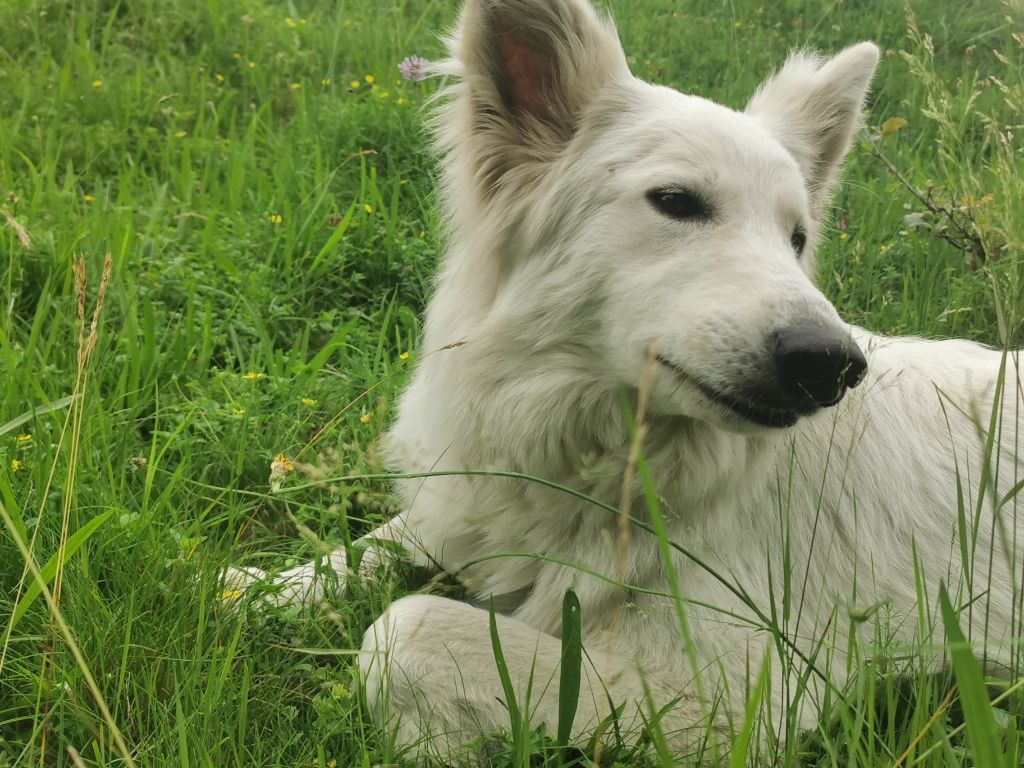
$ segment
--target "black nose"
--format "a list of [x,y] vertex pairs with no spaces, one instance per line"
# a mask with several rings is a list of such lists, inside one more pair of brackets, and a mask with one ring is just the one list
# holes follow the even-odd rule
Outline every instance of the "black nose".
[[774,360],[779,381],[786,395],[799,402],[825,407],[833,405],[840,401],[848,388],[856,387],[867,369],[867,362],[862,352],[849,335],[841,330],[817,325],[801,325],[780,330],[776,334]]

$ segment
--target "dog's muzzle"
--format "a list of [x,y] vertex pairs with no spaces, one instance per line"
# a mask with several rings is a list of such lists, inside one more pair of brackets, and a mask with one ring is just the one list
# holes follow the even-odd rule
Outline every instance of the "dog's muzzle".
[[792,426],[802,417],[839,402],[849,388],[857,386],[867,370],[867,363],[863,353],[846,331],[839,326],[833,328],[807,324],[789,327],[775,332],[768,338],[768,349],[762,364],[750,372],[746,379],[729,388],[714,387],[692,374],[677,362],[661,354],[656,355],[656,361],[681,379],[696,387],[710,401],[744,422],[770,428],[782,428]]
[[814,325],[800,325],[777,331],[772,338],[774,374],[782,399],[797,407],[826,407],[837,404],[849,389],[858,385],[867,370],[867,362],[863,353],[846,331]]

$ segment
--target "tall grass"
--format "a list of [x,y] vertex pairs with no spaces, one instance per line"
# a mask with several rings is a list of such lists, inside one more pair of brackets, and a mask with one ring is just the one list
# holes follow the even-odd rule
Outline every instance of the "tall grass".
[[[436,85],[401,81],[396,66],[406,54],[441,55],[437,34],[453,21],[454,8],[428,0],[315,2],[11,0],[0,6],[0,440],[0,765],[374,765],[402,763],[389,736],[374,729],[354,683],[352,649],[389,599],[408,590],[452,588],[401,569],[380,583],[352,589],[326,613],[282,609],[263,616],[227,607],[216,574],[230,561],[276,569],[314,556],[324,543],[348,543],[395,512],[373,447],[416,355],[418,321],[441,245],[421,111]],[[618,0],[611,4],[636,74],[738,106],[791,46],[836,49],[857,39],[874,39],[886,50],[862,139],[850,160],[820,260],[820,282],[846,318],[882,332],[959,336],[1019,347],[1023,329],[1021,156],[1024,34],[1019,3],[865,3]],[[1017,682],[981,681],[961,639],[950,634],[953,680],[932,674],[915,651],[888,643],[883,609],[848,618],[876,643],[850,649],[852,686],[832,695],[834,715],[782,757],[809,765],[979,765],[1020,763]],[[586,764],[594,757],[565,747],[573,713],[555,735],[523,726],[491,753],[492,763]],[[754,735],[786,715],[761,711],[762,660],[751,660],[749,709],[737,730],[733,764],[769,764]],[[651,750],[604,752],[601,764],[663,763],[656,718],[649,726]],[[278,453],[289,458],[285,493],[271,493],[267,477]],[[111,254],[103,307],[93,323],[79,296],[95,305],[106,254]],[[931,638],[938,619],[921,611],[919,635]],[[765,617],[784,637],[783,617]],[[983,686],[1001,686],[991,706]],[[965,526],[976,500],[964,499]],[[682,627],[687,607],[676,590]]]

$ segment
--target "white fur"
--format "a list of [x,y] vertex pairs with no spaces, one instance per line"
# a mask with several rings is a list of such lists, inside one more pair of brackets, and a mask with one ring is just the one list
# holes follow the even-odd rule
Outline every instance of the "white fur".
[[[971,342],[882,337],[849,328],[868,359],[868,377],[840,403],[778,430],[752,426],[649,357],[653,347],[711,386],[728,388],[753,376],[770,330],[794,323],[846,327],[810,277],[824,207],[858,120],[878,49],[863,42],[828,60],[798,53],[756,93],[745,114],[631,77],[613,28],[581,0],[468,0],[445,69],[454,79],[436,120],[450,241],[426,316],[421,361],[384,443],[394,469],[408,473],[490,469],[540,476],[618,507],[631,444],[623,401],[634,407],[647,375],[651,400],[643,449],[670,537],[748,595],[761,612],[778,616],[796,649],[811,656],[823,638],[834,684],[843,685],[850,611],[885,600],[897,643],[942,642],[918,635],[913,551],[917,553],[933,615],[940,581],[961,605],[968,602],[957,531],[957,476],[971,511],[979,494],[985,433],[995,399],[1002,355]],[[399,481],[406,511],[377,536],[400,540],[421,560],[457,574],[481,607],[492,597],[509,610],[498,621],[504,653],[521,698],[532,679],[531,717],[555,730],[562,597],[573,586],[582,606],[588,660],[576,732],[581,737],[620,704],[622,729],[633,732],[649,709],[681,698],[661,722],[674,748],[685,751],[706,737],[708,700],[725,690],[710,740],[721,744],[742,715],[748,675],[775,651],[757,616],[720,579],[677,550],[670,556],[684,595],[697,670],[690,666],[673,600],[670,591],[656,537],[632,528],[625,565],[626,597],[616,589],[620,535],[617,516],[566,493],[524,479],[451,475]],[[509,724],[489,639],[486,608],[417,595],[394,603],[366,633],[360,663],[371,704],[381,720],[397,725],[399,742],[457,757],[468,739]],[[1013,594],[1022,574],[1013,501],[998,512],[985,500],[972,553],[974,607],[960,618],[978,639],[986,626],[990,659],[1009,659]],[[996,499],[1022,476],[1016,436],[1024,429],[1016,356],[1009,355],[995,445]],[[644,194],[667,184],[703,189],[714,200],[714,218],[704,223],[678,222],[655,211]],[[771,661],[771,695],[776,715],[787,706],[800,659],[790,667]],[[320,594],[309,567],[280,577],[293,598]],[[800,726],[819,718],[819,682],[801,704]],[[633,481],[630,515],[650,521],[641,481]],[[808,252],[798,261],[789,242],[795,225],[809,234]],[[787,556],[792,597],[787,616],[782,601]]]

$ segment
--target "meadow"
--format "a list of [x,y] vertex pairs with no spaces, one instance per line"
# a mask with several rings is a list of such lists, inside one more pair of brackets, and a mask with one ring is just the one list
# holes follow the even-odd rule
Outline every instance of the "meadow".
[[[455,4],[420,0],[266,2],[262,0],[5,0],[0,9],[0,766],[376,766],[408,763],[362,705],[352,657],[365,629],[396,593],[455,588],[410,571],[352,588],[328,609],[255,611],[244,596],[225,594],[218,574],[232,562],[274,570],[312,558],[323,546],[351,542],[396,511],[374,446],[417,354],[418,321],[444,239],[434,199],[434,165],[423,119],[438,82],[404,80],[397,65],[409,54],[438,59]],[[846,319],[883,333],[970,337],[999,347],[1024,345],[1024,5],[1018,0],[919,0],[908,7],[893,0],[614,0],[610,5],[635,74],[740,108],[758,82],[796,46],[833,50],[870,38],[884,50],[865,122],[847,166],[819,258],[819,281]],[[962,680],[925,674],[912,649],[886,647],[881,641],[835,715],[797,744],[807,766],[1020,765],[1024,751],[1016,678],[991,686],[992,705]],[[500,736],[482,757],[489,765],[592,765],[592,755],[554,750],[543,733]],[[601,765],[666,764],[654,750],[605,752]],[[973,735],[987,728],[999,738],[988,747]],[[747,764],[770,765],[768,754],[748,757]]]

